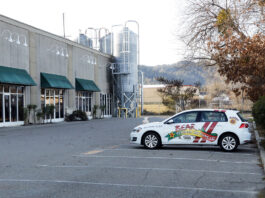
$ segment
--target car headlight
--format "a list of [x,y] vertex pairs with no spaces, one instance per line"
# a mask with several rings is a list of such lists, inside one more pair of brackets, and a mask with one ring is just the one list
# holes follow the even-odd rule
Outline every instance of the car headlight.
[[139,132],[143,129],[141,127],[137,127],[133,129],[133,132]]

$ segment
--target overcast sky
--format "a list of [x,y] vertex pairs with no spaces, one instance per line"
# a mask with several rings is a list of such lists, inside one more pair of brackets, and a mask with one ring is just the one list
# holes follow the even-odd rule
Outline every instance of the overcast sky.
[[65,17],[66,35],[72,39],[77,37],[79,30],[83,31],[89,27],[99,28],[104,27],[111,29],[111,25],[122,24],[128,20],[135,20],[139,22],[140,26],[140,63],[151,66],[161,64],[169,64],[174,63],[183,59],[183,53],[184,45],[179,41],[175,35],[178,30],[179,19],[183,12],[184,8],[184,0],[73,0],[2,0],[0,8],[0,14],[17,20],[61,36],[63,36],[62,13],[65,13]]

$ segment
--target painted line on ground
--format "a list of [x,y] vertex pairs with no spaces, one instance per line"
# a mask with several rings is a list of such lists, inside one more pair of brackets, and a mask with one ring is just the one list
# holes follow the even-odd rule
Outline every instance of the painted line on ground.
[[88,158],[119,158],[136,159],[155,159],[172,160],[182,160],[199,161],[215,162],[224,163],[247,164],[256,164],[259,162],[257,161],[253,162],[235,161],[218,160],[210,159],[189,158],[184,158],[166,157],[150,157],[132,156],[109,156],[91,155],[73,155],[73,157]]
[[146,170],[165,171],[176,171],[195,172],[200,172],[213,173],[224,174],[228,174],[247,175],[257,175],[262,176],[262,174],[258,173],[237,172],[233,171],[234,172],[224,171],[217,171],[205,170],[187,169],[183,169],[179,168],[175,169],[167,168],[151,168],[133,167],[119,167],[102,166],[104,167],[98,166],[89,166],[71,165],[37,165],[37,167],[52,168],[91,168],[110,169],[118,169],[137,170]]
[[41,180],[21,179],[0,179],[0,182],[25,183],[46,183],[69,184],[77,184],[90,185],[109,186],[124,187],[153,188],[168,189],[183,190],[202,191],[216,192],[231,193],[253,194],[257,194],[259,192],[255,191],[237,190],[222,189],[206,188],[199,188],[175,186],[168,186],[148,185],[139,185],[131,184],[105,183],[85,182],[80,181],[64,180]]
[[[190,152],[195,153],[200,152],[212,154],[212,153],[216,154],[229,155],[239,155],[256,156],[257,154],[258,153],[248,154],[244,153],[240,153],[232,152],[234,153],[222,152],[206,151],[200,150],[192,151],[194,150],[188,151],[190,150],[182,150],[177,148],[175,149],[165,149],[155,150],[156,152],[165,151],[170,152],[168,151],[173,152]],[[147,149],[141,148],[143,149],[136,148],[138,149],[128,148],[112,148],[108,149],[102,149],[108,151],[113,151],[117,150],[118,151],[122,150],[126,150],[143,151],[150,152],[152,151]]]
[[90,155],[100,153],[104,151],[105,150],[93,150],[91,151],[89,151],[81,154],[85,155]]
[[142,123],[145,124],[149,123],[149,119],[148,121],[149,117],[144,117],[144,121],[143,119]]
[[[112,148],[112,150],[117,148],[121,145],[115,145],[107,147],[107,149],[111,150]],[[106,150],[105,148],[104,150]]]

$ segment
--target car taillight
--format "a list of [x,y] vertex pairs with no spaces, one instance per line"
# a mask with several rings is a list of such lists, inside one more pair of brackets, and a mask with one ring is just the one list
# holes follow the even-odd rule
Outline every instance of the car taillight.
[[239,128],[248,128],[249,126],[250,125],[246,123],[242,123]]

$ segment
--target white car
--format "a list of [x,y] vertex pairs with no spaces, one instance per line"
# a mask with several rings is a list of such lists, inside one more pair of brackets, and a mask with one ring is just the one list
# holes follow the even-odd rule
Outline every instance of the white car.
[[248,143],[251,139],[251,135],[249,131],[249,123],[240,115],[239,111],[233,110],[195,109],[181,112],[161,122],[154,122],[140,125],[134,128],[130,135],[130,139],[131,143],[142,145],[150,149],[156,149],[163,145],[181,144],[204,145],[219,145],[223,151],[233,151],[239,146],[237,145]]

